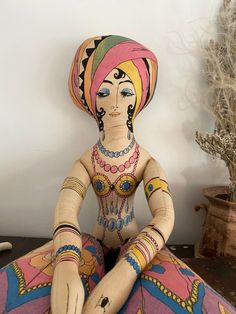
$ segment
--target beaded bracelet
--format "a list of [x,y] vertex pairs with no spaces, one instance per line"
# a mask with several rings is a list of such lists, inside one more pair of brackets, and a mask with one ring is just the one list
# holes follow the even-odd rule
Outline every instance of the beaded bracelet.
[[55,256],[54,254],[54,258],[56,259],[56,263],[55,267],[59,262],[64,261],[72,261],[76,263],[78,265],[81,255],[81,251],[77,246],[73,245],[65,245],[57,249]]
[[59,248],[58,249],[56,252],[55,256],[57,257],[60,253],[67,251],[71,251],[70,250],[74,251],[78,254],[79,258],[81,256],[81,252],[79,248],[77,246],[73,245],[65,245]]
[[125,255],[125,261],[126,259],[128,263],[133,267],[137,274],[138,276],[141,272],[141,269],[137,262],[129,255],[129,253],[128,253],[126,254]]

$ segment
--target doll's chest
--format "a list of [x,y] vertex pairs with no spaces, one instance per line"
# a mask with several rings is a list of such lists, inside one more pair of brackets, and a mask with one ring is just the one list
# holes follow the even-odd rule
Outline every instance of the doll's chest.
[[95,172],[92,177],[92,184],[94,191],[98,197],[102,198],[104,197],[108,197],[109,195],[113,195],[115,194],[120,197],[128,197],[132,195],[136,190],[141,181],[139,181],[136,175],[128,172],[124,173],[118,175],[115,180],[110,178],[107,174],[100,172]]
[[116,195],[122,197],[129,197],[134,193],[141,182],[143,178],[144,171],[149,158],[149,154],[139,146],[138,146],[132,155],[127,158],[120,159],[116,158],[104,158],[93,146],[87,154],[86,158],[83,159],[90,177],[92,186],[94,191],[99,198],[106,197],[110,195]]
[[94,190],[98,197],[106,197],[114,193],[121,197],[128,197],[132,195],[136,190],[139,184],[142,180],[142,169],[140,169],[140,162],[142,158],[140,151],[140,147],[138,143],[136,143],[133,152],[127,156],[123,156],[122,158],[111,158],[116,156],[115,155],[109,156],[105,156],[108,158],[104,158],[96,145],[93,148],[91,158],[92,168],[93,166],[92,185]]

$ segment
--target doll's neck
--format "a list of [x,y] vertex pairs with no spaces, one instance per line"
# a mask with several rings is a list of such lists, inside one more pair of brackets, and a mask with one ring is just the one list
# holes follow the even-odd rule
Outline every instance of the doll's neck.
[[[129,131],[126,125],[117,125],[119,126],[114,126],[110,128],[104,129],[104,131],[100,131],[99,134],[99,138],[103,146],[110,150],[120,150],[128,146],[131,142],[135,134],[131,132],[127,132]],[[130,140],[128,137],[128,133],[130,133]],[[103,141],[103,138],[103,134],[105,134],[105,137]]]

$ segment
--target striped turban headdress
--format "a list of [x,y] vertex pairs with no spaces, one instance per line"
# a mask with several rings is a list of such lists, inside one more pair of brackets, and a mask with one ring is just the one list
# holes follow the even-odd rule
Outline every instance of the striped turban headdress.
[[115,68],[119,68],[128,75],[134,86],[136,93],[136,102],[133,120],[142,109],[150,102],[156,87],[158,65],[156,55],[141,44],[131,39],[115,35],[109,35],[90,38],[84,41],[79,47],[76,53],[71,67],[68,84],[69,84],[69,91],[74,103],[82,110],[88,113],[96,119],[96,95],[100,86],[107,75]]

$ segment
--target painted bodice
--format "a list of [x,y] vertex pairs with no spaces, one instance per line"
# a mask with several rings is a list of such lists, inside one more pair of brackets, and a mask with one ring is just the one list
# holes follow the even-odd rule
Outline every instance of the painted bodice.
[[[137,227],[134,215],[133,200],[135,192],[141,181],[137,180],[136,170],[139,159],[139,145],[138,142],[132,150],[133,153],[128,155],[123,163],[115,165],[114,158],[106,158],[106,162],[103,154],[99,151],[96,143],[93,147],[91,157],[93,172],[91,179],[92,186],[98,199],[99,207],[96,230],[94,233],[99,238],[105,241],[107,244],[112,242],[116,246],[121,244],[127,238],[126,234],[131,235],[137,233]],[[112,237],[116,238],[116,241],[110,241]]]
[[98,197],[105,197],[109,196],[112,192],[113,190],[118,196],[123,197],[127,197],[133,194],[140,183],[132,173],[122,174],[119,175],[114,182],[111,182],[109,178],[105,174],[101,173],[97,173],[93,175],[92,180],[92,184],[95,192]]

